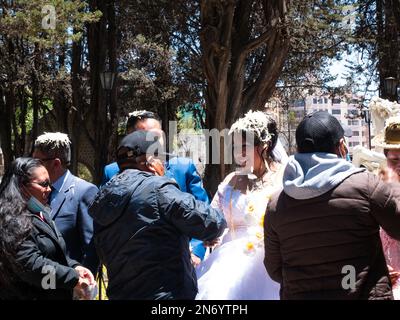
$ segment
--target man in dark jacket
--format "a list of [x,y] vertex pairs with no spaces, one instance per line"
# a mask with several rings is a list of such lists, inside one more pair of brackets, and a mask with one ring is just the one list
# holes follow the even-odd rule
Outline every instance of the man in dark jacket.
[[[173,157],[164,163],[165,167],[165,176],[175,180],[181,191],[187,192],[193,195],[195,199],[210,203],[208,195],[204,187],[200,176],[195,165],[191,159],[182,157]],[[164,135],[162,131],[161,120],[156,113],[145,110],[138,110],[129,114],[129,115],[126,125],[126,130],[127,134],[140,130],[151,131],[160,131]],[[206,249],[204,246],[202,241],[195,239],[191,239],[190,246],[192,249],[192,263],[196,266],[203,260],[206,253]],[[114,176],[120,172],[117,162],[113,162],[105,167],[102,182],[102,186]]]
[[391,285],[379,235],[380,226],[392,237],[400,240],[400,184],[385,184],[376,176],[354,166],[345,160],[347,149],[343,138],[344,132],[339,122],[327,112],[317,112],[305,117],[296,130],[296,140],[299,152],[290,158],[283,177],[283,191],[274,195],[268,205],[265,220],[265,265],[270,277],[281,284],[281,299],[393,299]]
[[136,131],[126,136],[122,141],[117,154],[118,164],[122,172],[103,187],[89,210],[95,222],[95,243],[101,259],[107,269],[109,281],[107,292],[109,299],[194,299],[197,292],[197,280],[190,256],[189,239],[193,237],[207,241],[213,240],[221,235],[226,227],[226,223],[221,212],[210,207],[207,203],[196,200],[192,195],[180,191],[176,183],[164,176],[164,166],[160,156],[161,145],[156,139],[156,133],[147,131]]

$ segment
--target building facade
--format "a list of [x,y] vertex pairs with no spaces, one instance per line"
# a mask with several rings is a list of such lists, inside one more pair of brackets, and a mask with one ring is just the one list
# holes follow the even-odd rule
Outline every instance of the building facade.
[[313,112],[322,110],[330,113],[342,123],[347,125],[352,131],[352,137],[348,138],[348,144],[350,155],[353,153],[353,148],[359,145],[369,149],[369,132],[368,123],[361,117],[360,110],[360,106],[362,102],[362,97],[354,95],[346,95],[339,97],[332,98],[325,95],[313,94],[315,95],[308,95],[304,98],[293,101],[285,106],[279,103],[275,100],[266,104],[266,111],[274,116],[278,123],[281,140],[289,153],[292,154],[296,152],[295,133],[298,125],[305,115]]

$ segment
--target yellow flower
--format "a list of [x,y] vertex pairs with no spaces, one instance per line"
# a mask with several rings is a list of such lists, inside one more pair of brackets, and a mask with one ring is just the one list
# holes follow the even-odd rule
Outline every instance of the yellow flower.
[[249,241],[248,243],[247,241],[246,247],[247,251],[253,251],[255,249],[254,244],[254,243]]
[[249,203],[246,210],[248,214],[253,214],[253,213],[255,209],[254,210],[254,205],[251,203]]
[[264,219],[265,215],[262,215],[259,221],[259,226],[263,227],[264,225]]
[[257,232],[256,235],[257,239],[261,240],[262,238],[263,240],[263,236],[264,237],[262,232]]

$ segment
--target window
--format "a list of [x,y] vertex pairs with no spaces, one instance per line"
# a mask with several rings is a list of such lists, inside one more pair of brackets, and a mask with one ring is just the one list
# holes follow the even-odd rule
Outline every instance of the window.
[[294,104],[294,107],[305,107],[305,100],[295,100],[293,104]]
[[317,104],[317,98],[313,98],[313,104]]
[[357,125],[358,126],[359,125],[359,121],[357,120],[348,120],[348,125]]
[[341,114],[341,110],[339,109],[332,109],[332,115],[340,115]]
[[324,98],[324,103],[327,104],[328,103],[328,99],[326,98]]
[[350,148],[351,147],[353,146],[353,142],[349,142],[348,144]]
[[349,115],[353,115],[355,117],[359,116],[358,115],[358,111],[355,109],[348,109],[348,113]]
[[340,104],[341,103],[341,99],[339,98],[335,98],[332,100],[333,104]]
[[323,99],[321,98],[318,99],[318,104],[322,104],[323,103]]
[[353,142],[353,146],[356,146],[360,144],[359,142]]
[[353,131],[353,136],[359,136],[359,131]]

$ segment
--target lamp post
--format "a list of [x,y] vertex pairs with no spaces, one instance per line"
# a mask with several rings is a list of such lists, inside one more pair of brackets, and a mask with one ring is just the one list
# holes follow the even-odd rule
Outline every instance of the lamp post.
[[370,151],[371,149],[371,120],[370,113],[369,109],[363,106],[361,106],[361,115],[362,119],[364,119],[368,126],[368,144]]
[[[105,71],[100,73],[100,77],[101,85],[103,89],[106,93],[106,106],[107,120],[110,121],[111,119],[110,107],[110,103],[111,99],[110,98],[112,90],[114,86],[115,79],[117,74],[117,72]],[[100,263],[99,272],[98,270],[99,286],[99,300],[102,300],[102,290],[104,280],[103,277],[103,267],[102,263]]]
[[357,112],[352,112],[344,116],[348,119],[360,119],[365,121],[365,122],[368,126],[368,146],[371,151],[371,120],[370,113],[369,109],[362,104],[361,104],[356,108],[358,109]]

